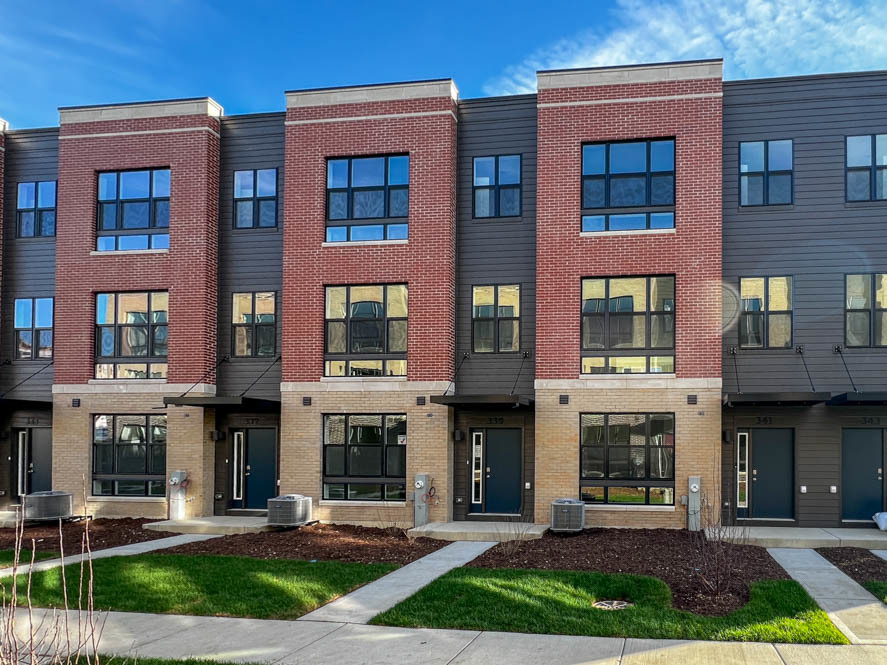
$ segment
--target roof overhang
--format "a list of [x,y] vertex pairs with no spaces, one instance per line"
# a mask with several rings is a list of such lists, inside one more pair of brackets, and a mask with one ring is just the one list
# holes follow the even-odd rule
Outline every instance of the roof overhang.
[[857,392],[835,393],[827,403],[832,406],[856,406],[879,405],[887,405],[887,391],[868,391],[866,392]]
[[769,392],[747,393],[725,393],[723,399],[725,405],[729,407],[742,406],[810,406],[828,401],[832,397],[830,392],[802,392]]
[[280,403],[270,400],[252,398],[240,396],[211,396],[207,397],[191,396],[172,396],[163,398],[164,405],[169,406],[223,407],[240,407],[261,409],[275,406],[279,408]]
[[505,394],[478,394],[474,395],[433,395],[429,398],[432,403],[456,407],[487,407],[491,406],[528,407],[534,405],[534,399],[530,396],[513,394],[509,395]]

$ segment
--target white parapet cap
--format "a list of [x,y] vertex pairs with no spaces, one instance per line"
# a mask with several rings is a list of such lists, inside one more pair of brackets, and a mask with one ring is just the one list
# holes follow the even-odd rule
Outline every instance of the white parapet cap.
[[704,60],[623,66],[537,71],[537,90],[549,89],[642,83],[651,83],[714,78],[723,79],[723,59],[710,59]]
[[4,132],[9,129],[8,128],[8,122],[2,118],[0,118],[0,132]]
[[196,98],[88,106],[59,107],[60,124],[81,123],[135,119],[169,117],[193,115],[204,115],[212,117],[219,117],[223,115],[223,107],[211,98],[207,97]]
[[452,78],[430,80],[380,84],[286,91],[286,108],[316,107],[343,104],[355,104],[371,102],[397,101],[441,97],[448,97],[454,101],[458,100],[458,91]]

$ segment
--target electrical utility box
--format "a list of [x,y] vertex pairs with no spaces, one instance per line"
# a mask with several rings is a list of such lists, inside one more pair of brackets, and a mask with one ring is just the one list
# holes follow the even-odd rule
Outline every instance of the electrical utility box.
[[431,476],[428,474],[415,474],[413,487],[414,491],[414,527],[425,526],[429,520],[429,506],[431,499],[430,491],[431,487]]
[[169,519],[174,520],[181,520],[185,518],[186,489],[187,471],[181,470],[176,470],[171,473],[169,479]]
[[687,524],[690,531],[699,531],[701,528],[701,513],[702,509],[701,492],[701,476],[690,476],[688,479],[688,500],[687,504],[688,516]]

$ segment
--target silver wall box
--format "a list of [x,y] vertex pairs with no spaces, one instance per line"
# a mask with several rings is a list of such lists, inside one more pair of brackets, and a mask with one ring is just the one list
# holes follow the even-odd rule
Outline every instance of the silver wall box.
[[428,511],[430,499],[429,492],[431,485],[431,476],[428,474],[415,474],[414,481],[414,527],[423,526],[428,523]]
[[701,476],[690,476],[688,479],[688,517],[687,521],[688,529],[692,531],[699,531],[701,528]]
[[181,470],[177,470],[170,473],[169,484],[169,519],[174,520],[181,520],[185,518],[186,487],[187,471]]

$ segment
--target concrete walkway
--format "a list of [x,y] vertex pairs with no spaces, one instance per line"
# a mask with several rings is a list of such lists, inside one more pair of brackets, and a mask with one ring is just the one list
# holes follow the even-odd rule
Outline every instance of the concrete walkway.
[[279,528],[269,524],[266,516],[209,516],[177,520],[165,520],[143,524],[144,529],[185,534],[198,534],[231,535],[249,533],[256,533],[274,530]]
[[788,573],[804,587],[822,609],[827,612],[833,622],[853,644],[870,644],[887,645],[887,606],[817,553],[811,549],[771,548],[767,550]]
[[825,528],[785,527],[734,526],[729,528],[728,538],[763,547],[786,548],[857,547],[867,549],[887,549],[887,533],[874,528]]
[[[133,658],[193,658],[288,665],[379,665],[417,662],[426,665],[530,665],[765,665],[879,665],[887,663],[887,646],[833,646],[629,639],[430,629],[413,629],[312,621],[281,621],[111,612],[103,615],[105,622],[99,652]],[[28,624],[27,610],[17,611],[16,632],[23,637]],[[76,634],[76,613],[69,613],[69,629]],[[35,610],[35,626],[51,611]]]
[[[90,555],[92,560],[118,556],[130,556],[173,547],[180,545],[217,537],[213,535],[180,535],[94,551]],[[18,569],[18,575],[27,574],[30,569],[37,572],[61,566],[62,560],[58,558],[35,562],[33,566],[29,564],[20,565]],[[78,564],[86,558],[84,554],[65,555],[64,565]],[[0,578],[11,576],[14,568],[0,569]]]
[[887,549],[883,550],[872,550],[873,554],[885,560],[887,560]]
[[453,568],[461,566],[472,560],[497,543],[491,542],[454,542],[382,577],[299,618],[298,621],[315,621],[366,624],[376,615],[392,607]]

